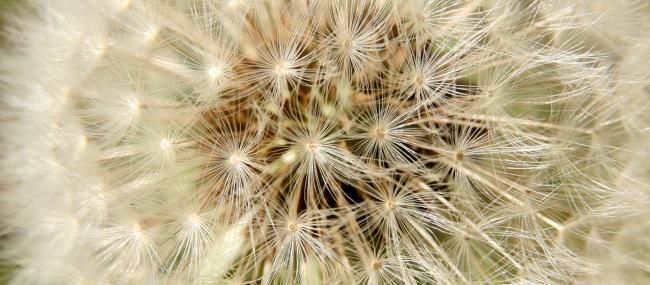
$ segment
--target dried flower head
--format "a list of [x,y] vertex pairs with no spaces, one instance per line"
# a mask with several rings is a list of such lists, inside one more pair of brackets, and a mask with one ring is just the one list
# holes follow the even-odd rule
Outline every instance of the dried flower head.
[[[18,6],[18,16],[7,15],[9,45],[0,65],[2,88],[2,176],[0,273],[12,284],[593,284],[603,280],[621,280],[628,270],[647,277],[650,260],[619,243],[635,235],[629,222],[643,215],[650,202],[644,178],[649,174],[642,143],[648,120],[642,119],[649,77],[625,53],[641,58],[649,43],[643,32],[619,34],[634,25],[648,27],[638,16],[645,10],[641,1],[630,1],[603,15],[598,3],[608,1],[502,0],[313,0],[91,0],[85,1],[33,0]],[[650,242],[639,239],[633,244],[648,247]],[[601,21],[617,22],[619,26],[600,25]]]

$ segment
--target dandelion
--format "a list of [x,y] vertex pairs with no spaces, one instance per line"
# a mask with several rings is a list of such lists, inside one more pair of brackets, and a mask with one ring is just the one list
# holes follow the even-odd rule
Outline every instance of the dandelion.
[[650,259],[647,255],[648,163],[646,147],[648,119],[645,114],[648,76],[645,67],[649,28],[641,1],[473,0],[345,0],[323,1],[221,0],[92,0],[86,1],[34,0],[19,4],[3,16],[3,52],[0,67],[1,188],[0,211],[0,280],[12,284],[445,284],[646,284]]

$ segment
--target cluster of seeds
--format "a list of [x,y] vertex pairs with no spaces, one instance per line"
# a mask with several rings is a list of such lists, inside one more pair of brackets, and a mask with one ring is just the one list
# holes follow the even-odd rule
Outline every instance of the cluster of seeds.
[[11,262],[14,284],[456,284],[570,284],[595,271],[585,254],[592,242],[608,238],[603,227],[628,214],[632,190],[628,190],[626,146],[630,133],[620,102],[612,93],[611,67],[581,44],[573,6],[549,1],[483,0],[335,0],[331,1],[181,0],[113,0],[72,5],[64,0],[43,4],[43,29],[29,31],[41,38],[25,46],[43,49],[34,59],[43,75],[23,87],[34,101],[28,121],[37,138],[23,143],[24,168],[16,169],[19,186],[6,204],[13,204],[7,239],[15,240],[2,258]]

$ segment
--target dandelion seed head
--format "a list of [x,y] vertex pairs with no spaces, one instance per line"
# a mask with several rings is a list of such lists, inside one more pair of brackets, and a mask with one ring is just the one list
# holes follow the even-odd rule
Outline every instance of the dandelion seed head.
[[[385,0],[282,1],[262,0],[124,0],[98,1],[33,0],[18,4],[17,13],[7,13],[0,79],[3,138],[0,142],[2,241],[0,269],[11,285],[62,284],[510,284],[565,284],[624,283],[627,272],[643,272],[649,263],[638,250],[645,241],[628,242],[631,236],[643,237],[642,218],[648,207],[646,142],[646,73],[639,64],[648,36],[640,1],[563,1]],[[596,10],[612,6],[608,14]]]

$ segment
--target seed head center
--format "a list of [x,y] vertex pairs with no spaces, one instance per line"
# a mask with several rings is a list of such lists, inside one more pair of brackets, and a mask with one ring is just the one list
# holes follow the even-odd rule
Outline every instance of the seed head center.
[[344,50],[348,50],[351,49],[352,45],[352,41],[350,39],[346,39],[342,41],[341,45]]
[[192,224],[200,224],[200,222],[201,218],[196,214],[194,213],[190,215],[189,215],[187,219],[188,219],[188,223],[189,222]]
[[420,87],[424,86],[424,82],[425,84],[424,76],[420,73],[418,73],[414,75],[412,79],[413,83],[418,87]]
[[231,166],[236,166],[240,165],[243,161],[243,157],[239,154],[238,153],[234,153],[230,155],[227,161]]
[[462,152],[460,151],[456,151],[458,152],[455,152],[453,157],[455,161],[460,161],[464,160],[465,156],[466,155]]
[[296,223],[292,222],[290,222],[289,224],[288,222],[287,228],[289,232],[294,232],[298,230],[298,225]]
[[381,270],[382,268],[382,262],[378,260],[374,260],[371,264],[371,269],[375,272],[377,272]]
[[143,33],[144,40],[148,42],[153,41],[157,37],[159,33],[159,29],[156,27],[152,27]]
[[162,139],[160,142],[160,149],[164,151],[169,149],[171,145],[171,142],[167,139]]
[[132,98],[127,102],[127,106],[129,113],[134,115],[140,112],[141,104],[136,98]]
[[210,78],[214,79],[219,77],[222,73],[221,69],[216,66],[212,66],[208,68],[207,73]]
[[372,130],[372,134],[376,139],[381,140],[385,139],[387,135],[387,131],[385,127],[381,126],[377,126]]
[[283,61],[274,66],[274,73],[278,76],[285,76],[289,74],[290,73],[290,69],[288,64],[284,61]]
[[305,144],[306,149],[312,152],[314,152],[318,150],[319,144],[317,142],[313,141],[310,141]]
[[236,0],[232,0],[228,2],[228,6],[231,8],[237,8],[235,7],[239,6],[239,1]]
[[135,222],[132,226],[133,231],[136,233],[142,233],[143,229],[143,227],[141,223],[139,222]]

